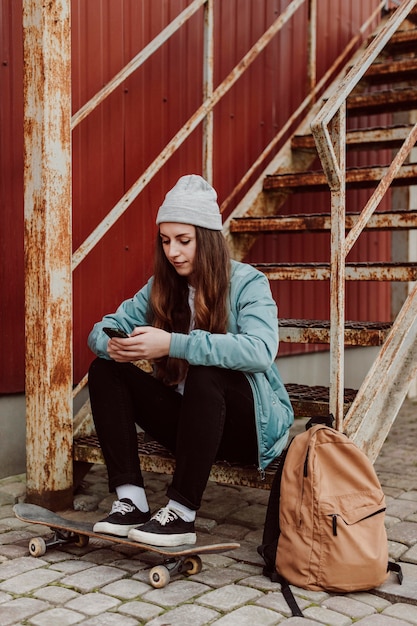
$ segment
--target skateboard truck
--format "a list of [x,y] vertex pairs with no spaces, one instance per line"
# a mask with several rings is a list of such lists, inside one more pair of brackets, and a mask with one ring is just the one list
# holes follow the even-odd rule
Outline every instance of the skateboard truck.
[[41,537],[34,537],[29,542],[29,551],[32,556],[39,557],[44,555],[49,547],[59,546],[71,543],[78,547],[84,547],[88,545],[89,541],[89,536],[78,534],[73,532],[59,529],[51,529],[54,533],[52,537],[45,539]]

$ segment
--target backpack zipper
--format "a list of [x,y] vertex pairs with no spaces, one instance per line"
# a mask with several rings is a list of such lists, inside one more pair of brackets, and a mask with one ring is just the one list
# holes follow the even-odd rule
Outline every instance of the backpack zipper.
[[[332,520],[332,532],[333,536],[337,536],[337,519],[339,515],[334,513],[332,514],[328,514],[331,516]],[[357,523],[365,520],[379,514],[384,512],[387,508],[383,508],[370,514],[362,518],[355,523]]]

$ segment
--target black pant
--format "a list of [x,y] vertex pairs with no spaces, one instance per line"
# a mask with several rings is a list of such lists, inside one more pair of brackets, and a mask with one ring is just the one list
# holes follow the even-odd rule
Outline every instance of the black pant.
[[242,372],[212,367],[190,366],[183,395],[168,387],[132,364],[98,358],[91,365],[89,375],[89,389],[94,422],[107,467],[110,491],[123,484],[144,486],[137,449],[137,439],[135,423],[175,455],[176,465],[172,483],[167,492],[169,497],[194,510],[199,509],[211,468],[216,459],[255,465],[258,458],[253,396],[249,382]]

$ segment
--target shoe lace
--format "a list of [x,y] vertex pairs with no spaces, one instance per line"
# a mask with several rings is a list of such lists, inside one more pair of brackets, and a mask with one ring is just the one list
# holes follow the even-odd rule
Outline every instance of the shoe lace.
[[163,507],[152,517],[157,521],[163,526],[172,521],[175,521],[178,517],[176,513],[167,507]]
[[111,514],[116,513],[120,513],[123,515],[132,512],[134,509],[134,507],[126,502],[122,502],[118,500],[114,502],[113,503],[111,511]]

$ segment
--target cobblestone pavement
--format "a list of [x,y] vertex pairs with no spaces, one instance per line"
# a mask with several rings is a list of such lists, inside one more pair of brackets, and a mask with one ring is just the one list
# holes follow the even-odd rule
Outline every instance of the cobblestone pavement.
[[[40,558],[29,557],[28,541],[31,537],[50,534],[47,528],[22,523],[15,518],[11,506],[25,497],[25,475],[9,477],[0,481],[0,625],[63,626],[74,624],[86,626],[132,626],[146,624],[150,626],[200,626],[210,624],[218,626],[271,626],[286,621],[288,625],[327,624],[333,626],[347,626],[353,623],[363,626],[417,624],[417,404],[407,399],[376,463],[376,468],[387,498],[386,522],[391,558],[402,562],[404,582],[401,587],[393,577],[377,590],[345,595],[310,592],[293,588],[306,619],[291,616],[278,586],[263,577],[256,547],[260,542],[268,495],[267,491],[209,484],[198,518],[198,531],[216,537],[219,541],[238,540],[242,547],[232,552],[203,557],[203,571],[189,577],[177,576],[164,589],[153,589],[148,582],[148,566],[155,562],[155,556],[109,542],[92,540],[86,548],[67,546],[50,550]],[[107,491],[105,467],[93,466],[75,498],[74,511],[65,512],[73,518],[94,521],[108,511],[112,500]],[[151,507],[155,508],[165,503],[166,476],[147,475],[147,489]]]

